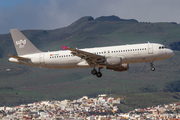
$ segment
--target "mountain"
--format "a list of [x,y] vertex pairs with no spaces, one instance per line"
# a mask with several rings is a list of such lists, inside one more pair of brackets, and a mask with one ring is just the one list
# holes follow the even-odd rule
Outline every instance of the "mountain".
[[[116,72],[102,69],[103,77],[100,79],[90,74],[91,69],[50,69],[27,66],[10,63],[9,64],[7,55],[16,53],[10,34],[1,34],[0,37],[0,101],[0,106],[5,105],[17,105],[20,103],[24,103],[43,100],[52,100],[56,99],[60,100],[65,99],[72,99],[80,97],[84,95],[95,96],[102,93],[117,93],[121,92],[126,93],[138,93],[162,91],[167,87],[167,83],[171,81],[178,81],[180,78],[179,74],[180,68],[179,60],[180,58],[179,46],[180,40],[180,25],[175,23],[165,23],[161,22],[157,23],[139,22],[134,19],[122,19],[116,16],[103,16],[95,19],[90,16],[85,16],[66,27],[53,30],[25,30],[21,32],[38,48],[43,51],[47,51],[62,50],[61,46],[63,45],[71,47],[84,48],[125,44],[145,43],[150,42],[161,43],[175,50],[175,55],[171,58],[166,60],[154,62],[154,64],[156,71],[152,72],[150,69],[150,64],[146,63],[130,64],[130,69],[126,72]],[[111,91],[108,89],[111,88]]]
[[95,19],[95,21],[112,21],[110,22],[115,21],[122,21],[125,22],[123,21],[132,22],[138,23],[138,21],[134,19],[128,19],[130,20],[124,19],[122,19],[116,16],[112,15],[113,16],[102,16]]

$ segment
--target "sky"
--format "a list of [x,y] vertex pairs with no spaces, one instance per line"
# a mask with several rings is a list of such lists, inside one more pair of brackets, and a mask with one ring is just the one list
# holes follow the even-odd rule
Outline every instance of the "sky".
[[91,16],[95,18],[102,16],[109,16],[114,15],[119,17],[123,19],[135,19],[141,22],[175,22],[180,23],[180,0],[0,0],[0,34],[8,34],[10,29],[16,28],[22,30],[37,30],[41,29],[46,30],[50,30],[65,27],[67,26],[84,16]]

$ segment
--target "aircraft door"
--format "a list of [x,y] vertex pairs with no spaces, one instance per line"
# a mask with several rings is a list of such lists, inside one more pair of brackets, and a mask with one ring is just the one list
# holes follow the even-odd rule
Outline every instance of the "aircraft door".
[[45,64],[44,55],[45,54],[40,54],[39,58],[40,64]]
[[153,44],[150,44],[149,42],[148,47],[148,54],[153,54]]

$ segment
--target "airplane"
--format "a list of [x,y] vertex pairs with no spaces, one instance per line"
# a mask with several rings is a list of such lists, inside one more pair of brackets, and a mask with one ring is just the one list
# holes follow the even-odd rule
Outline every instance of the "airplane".
[[[105,67],[109,70],[120,71],[118,72],[127,71],[129,68],[129,64],[132,63],[150,62],[151,68],[152,71],[156,70],[155,69],[152,62],[165,59],[172,57],[175,53],[170,49],[166,48],[164,45],[156,43],[149,43],[151,42],[139,44],[125,45],[112,46],[104,47],[100,47],[90,48],[80,49],[63,46],[63,50],[56,51],[50,52],[43,52],[36,48],[18,29],[10,29],[10,31],[14,44],[17,53],[17,57],[16,55],[7,55],[10,57],[8,61],[11,62],[26,65],[39,67],[50,68],[62,69],[73,68],[92,68],[91,74],[96,76],[100,78],[103,74],[99,71]],[[98,71],[95,69],[98,68]]]

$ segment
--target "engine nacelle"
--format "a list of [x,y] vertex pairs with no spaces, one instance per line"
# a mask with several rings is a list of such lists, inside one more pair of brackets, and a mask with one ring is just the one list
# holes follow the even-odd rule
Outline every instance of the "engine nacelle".
[[106,58],[105,64],[108,66],[113,66],[111,67],[117,66],[117,67],[121,66],[122,62],[122,58],[120,57],[109,57],[111,58]]
[[105,68],[108,69],[116,71],[121,71],[119,72],[123,71],[127,71],[129,68],[129,64],[123,64],[120,66],[115,68],[113,67],[109,67],[109,66]]

